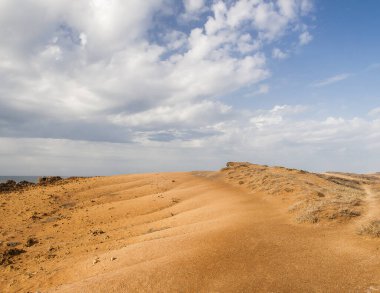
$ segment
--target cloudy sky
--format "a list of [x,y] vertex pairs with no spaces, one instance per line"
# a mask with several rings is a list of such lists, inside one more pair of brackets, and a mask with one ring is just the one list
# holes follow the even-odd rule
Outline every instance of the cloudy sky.
[[0,0],[0,175],[103,175],[119,173],[219,169],[228,161],[245,161],[273,165],[283,165],[315,171],[334,170],[363,172],[380,171],[380,5],[378,0],[357,1],[353,0],[324,1],[320,0],[176,0]]

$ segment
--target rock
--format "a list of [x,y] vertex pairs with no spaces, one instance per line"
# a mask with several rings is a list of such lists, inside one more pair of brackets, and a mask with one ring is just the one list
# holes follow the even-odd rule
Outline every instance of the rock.
[[13,263],[12,260],[13,257],[21,254],[26,252],[25,250],[16,248],[12,248],[7,250],[6,250],[2,253],[0,253],[0,265],[5,265],[5,266],[9,265]]
[[90,231],[94,237],[95,236],[100,235],[106,233],[104,231],[100,229],[97,229],[93,231]]
[[26,247],[30,247],[38,243],[39,242],[36,238],[30,237],[27,239],[25,246],[26,244]]
[[26,181],[22,181],[18,183],[17,183],[13,180],[8,180],[8,181],[4,183],[0,183],[0,192],[6,193],[11,192],[18,191],[28,187],[31,186],[35,185],[34,183]]
[[249,163],[247,162],[227,162],[226,165],[227,168],[245,167],[248,167]]
[[48,248],[48,252],[50,253],[55,252],[59,249],[56,247],[51,246]]
[[180,199],[176,198],[172,198],[172,202],[175,203],[179,203],[180,201]]
[[5,184],[9,185],[14,186],[17,184],[16,181],[12,180],[7,180]]
[[16,182],[13,180],[8,180],[4,183],[0,183],[0,192],[6,193],[7,192],[11,192],[16,190],[17,186]]
[[93,261],[94,266],[95,264],[100,262],[100,260],[97,256]]
[[53,184],[63,180],[63,178],[59,176],[46,176],[38,178],[38,184],[43,185]]
[[39,213],[34,212],[30,218],[30,219],[35,220],[41,219],[41,217],[37,214]]
[[15,247],[21,244],[20,242],[8,242],[7,245],[9,247]]
[[111,260],[112,261],[116,260],[116,257],[111,257],[110,261]]
[[325,195],[321,192],[317,191],[319,192],[316,192],[316,195],[319,197],[325,197]]
[[22,188],[26,187],[33,186],[36,184],[32,182],[29,182],[24,180],[22,181],[21,181],[18,183],[17,184],[18,187]]

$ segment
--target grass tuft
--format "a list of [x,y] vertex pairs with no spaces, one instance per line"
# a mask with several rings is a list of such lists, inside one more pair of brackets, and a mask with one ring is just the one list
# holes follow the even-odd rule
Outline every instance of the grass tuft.
[[363,225],[359,228],[358,234],[361,235],[367,235],[373,237],[380,237],[380,220],[373,220]]

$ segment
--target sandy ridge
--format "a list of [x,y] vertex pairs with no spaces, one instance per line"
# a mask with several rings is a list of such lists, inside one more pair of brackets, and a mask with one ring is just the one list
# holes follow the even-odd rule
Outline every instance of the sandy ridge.
[[[132,175],[87,179],[61,187],[46,187],[20,196],[20,201],[14,200],[14,206],[7,205],[3,213],[13,219],[13,226],[8,226],[7,222],[0,223],[6,238],[16,240],[32,233],[40,241],[17,259],[14,269],[6,268],[0,286],[1,292],[139,292],[371,292],[380,289],[380,243],[348,232],[348,226],[335,224],[298,224],[288,212],[286,200],[262,192],[250,193],[242,186],[235,186],[225,181],[223,174],[216,172],[193,172]],[[75,204],[60,210],[62,217],[50,222],[44,219],[31,220],[24,204],[38,199],[40,204],[34,208],[50,210],[69,202]],[[24,231],[16,235],[12,229]],[[93,235],[94,230],[103,232]]]

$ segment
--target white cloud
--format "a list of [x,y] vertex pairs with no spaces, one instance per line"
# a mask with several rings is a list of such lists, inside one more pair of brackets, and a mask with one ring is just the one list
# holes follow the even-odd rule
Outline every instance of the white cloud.
[[291,115],[293,115],[304,112],[306,109],[306,107],[299,105],[294,106],[284,105],[277,105],[272,109],[268,111],[259,111],[262,113],[259,113],[250,119],[250,122],[258,128],[262,128],[262,127],[270,125],[274,125],[282,123],[286,117],[286,116]]
[[300,45],[305,45],[309,43],[313,40],[313,36],[307,31],[302,32],[299,36],[299,41]]
[[288,54],[284,52],[280,49],[278,48],[274,48],[272,51],[272,57],[276,59],[286,59],[288,56]]
[[267,84],[260,84],[251,91],[250,91],[240,97],[249,98],[251,98],[257,96],[267,94],[270,90],[270,86]]
[[270,86],[266,84],[262,84],[259,86],[258,93],[259,94],[265,94],[269,92],[270,88]]
[[[366,172],[377,171],[380,163],[378,152],[380,145],[380,119],[370,120],[356,117],[349,119],[332,116],[318,119],[310,118],[314,108],[300,105],[279,105],[267,110],[261,110],[251,113],[243,111],[234,114],[232,109],[215,104],[207,104],[204,112],[223,111],[228,115],[233,115],[231,119],[201,128],[196,138],[190,133],[181,133],[181,129],[171,129],[149,132],[138,132],[138,143],[130,144],[68,140],[25,138],[0,138],[0,155],[0,165],[14,174],[35,174],[54,174],[73,175],[73,170],[77,170],[74,175],[88,175],[90,167],[92,174],[108,174],[117,173],[201,169],[219,169],[229,159],[287,166],[319,171],[334,170]],[[155,123],[162,112],[169,113],[168,120],[173,119],[170,109],[164,109],[153,114],[150,123]],[[202,119],[195,112],[185,113],[186,117]],[[146,118],[141,116],[124,122],[135,123],[135,119]],[[36,169],[28,169],[28,166],[36,166]]]
[[[46,140],[55,156],[60,156],[52,149],[60,143],[71,150],[77,145],[86,145],[85,149],[95,141],[100,143],[94,149],[113,149],[107,143],[125,143],[125,148],[161,147],[166,139],[171,148],[200,147],[225,136],[232,136],[246,125],[253,127],[248,118],[243,121],[241,115],[234,107],[218,101],[219,97],[228,95],[242,88],[258,88],[257,94],[267,93],[270,87],[262,82],[270,76],[266,53],[275,43],[278,47],[273,58],[282,58],[289,50],[284,46],[279,46],[283,37],[298,33],[306,27],[304,23],[312,6],[308,0],[277,1],[258,0],[218,1],[187,0],[181,5],[172,0],[94,0],[90,1],[38,0],[33,1],[3,0],[0,4],[0,96],[0,137],[8,137],[5,152],[11,152],[12,144],[24,139],[32,149],[38,148],[37,143]],[[124,149],[122,144],[115,147],[119,150]],[[281,117],[277,113],[272,113],[273,117]],[[228,132],[236,124],[237,128]]]
[[313,86],[317,87],[321,87],[329,85],[345,80],[351,76],[351,74],[345,73],[336,75],[333,76],[328,78],[314,83]]
[[206,7],[205,6],[204,0],[184,0],[184,3],[186,12],[191,12],[198,11]]
[[183,13],[179,15],[179,20],[185,23],[195,21],[199,21],[202,14],[207,13],[210,9],[210,7],[206,5],[205,0],[183,0],[183,4],[185,9]]
[[369,110],[369,114],[368,112],[369,116],[376,117],[380,117],[380,107],[376,107],[378,108],[375,108],[370,111]]
[[118,114],[109,118],[113,123],[125,126],[140,127],[142,126],[152,128],[165,129],[165,125],[170,127],[178,122],[180,127],[186,126],[199,127],[211,124],[213,119],[217,119],[216,122],[222,116],[229,113],[231,111],[231,107],[218,102],[207,101],[203,101],[199,103],[183,104],[177,104],[170,106],[162,106],[142,112],[130,115],[128,114]]
[[[68,120],[80,123],[86,122],[111,123],[106,117],[127,113],[131,115],[142,115],[161,108],[172,107],[178,102],[189,106],[194,101],[205,100],[229,93],[239,88],[256,84],[269,76],[264,49],[267,44],[280,38],[292,26],[296,27],[301,23],[304,1],[293,1],[289,8],[284,1],[277,6],[274,2],[244,0],[228,3],[217,1],[211,6],[204,1],[196,0],[184,2],[185,13],[208,10],[210,15],[199,20],[194,26],[181,31],[181,26],[174,27],[161,20],[159,16],[176,18],[175,11],[171,10],[170,1],[139,1],[103,0],[67,2],[62,0],[54,1],[39,0],[25,3],[24,9],[20,11],[18,1],[3,1],[0,13],[0,29],[4,37],[0,47],[0,74],[2,78],[0,89],[0,97],[3,107],[20,115],[38,116],[64,124]],[[2,133],[25,133],[25,124],[3,122],[8,125]],[[248,29],[249,22],[254,29]]]

